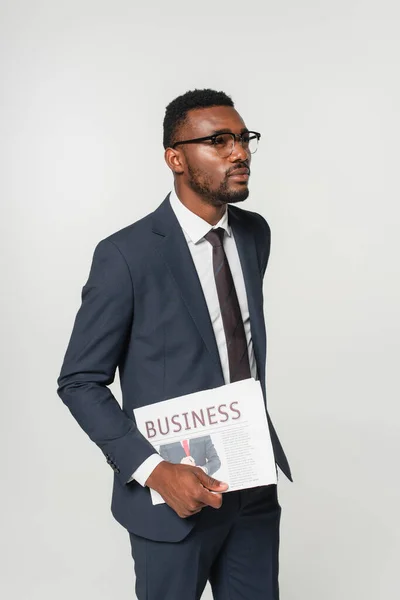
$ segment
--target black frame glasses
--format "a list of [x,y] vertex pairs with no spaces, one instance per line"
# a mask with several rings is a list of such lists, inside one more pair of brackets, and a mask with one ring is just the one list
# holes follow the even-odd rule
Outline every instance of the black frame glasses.
[[[230,135],[232,138],[232,147],[229,153],[223,157],[229,157],[233,151],[236,141],[240,142],[242,146],[245,150],[248,150],[250,141],[256,139],[257,139],[257,145],[261,137],[260,133],[252,131],[244,131],[238,135],[234,133],[225,131],[221,131],[221,132],[208,136],[175,142],[172,146],[173,149],[180,145],[185,144],[200,143],[208,141],[211,141],[211,145],[214,146],[218,153],[218,139],[223,135]],[[249,153],[254,154],[257,150],[257,146],[254,151]],[[247,139],[243,137],[247,135]]]

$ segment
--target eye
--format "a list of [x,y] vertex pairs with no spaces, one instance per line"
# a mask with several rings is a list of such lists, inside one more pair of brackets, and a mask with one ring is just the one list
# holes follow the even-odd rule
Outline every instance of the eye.
[[228,136],[222,134],[214,137],[213,140],[214,145],[221,146],[223,146],[227,144],[227,138]]

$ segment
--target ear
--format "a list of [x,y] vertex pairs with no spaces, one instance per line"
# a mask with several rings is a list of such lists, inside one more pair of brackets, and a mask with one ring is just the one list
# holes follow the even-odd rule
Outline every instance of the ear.
[[176,174],[180,174],[184,173],[184,158],[183,153],[178,150],[180,149],[167,148],[164,155],[166,163],[171,170]]

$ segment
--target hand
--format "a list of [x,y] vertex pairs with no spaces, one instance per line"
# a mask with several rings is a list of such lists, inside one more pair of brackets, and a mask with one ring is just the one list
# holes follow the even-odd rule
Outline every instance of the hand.
[[189,465],[196,466],[195,460],[190,456],[185,456],[180,462],[182,463],[180,464],[185,464]]
[[228,485],[212,478],[204,473],[202,469],[188,465],[174,464],[164,461],[155,468],[147,480],[146,485],[159,493],[170,507],[182,518],[186,518],[199,512],[207,505],[216,509],[220,508],[222,504],[222,492],[228,490]]

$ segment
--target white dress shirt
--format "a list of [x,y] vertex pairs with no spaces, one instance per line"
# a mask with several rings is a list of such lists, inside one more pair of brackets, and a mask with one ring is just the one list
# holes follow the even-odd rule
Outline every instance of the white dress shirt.
[[[173,189],[170,195],[170,204],[182,229],[194,262],[207,305],[218,348],[225,384],[230,383],[228,355],[225,335],[214,275],[212,245],[204,237],[209,231],[220,227],[225,230],[223,245],[232,275],[242,316],[247,343],[251,375],[257,379],[257,370],[252,341],[247,296],[240,260],[232,230],[228,222],[228,210],[214,227],[191,211],[180,201]],[[144,461],[134,473],[130,480],[135,479],[143,486],[154,469],[163,460],[159,454],[153,454]]]

